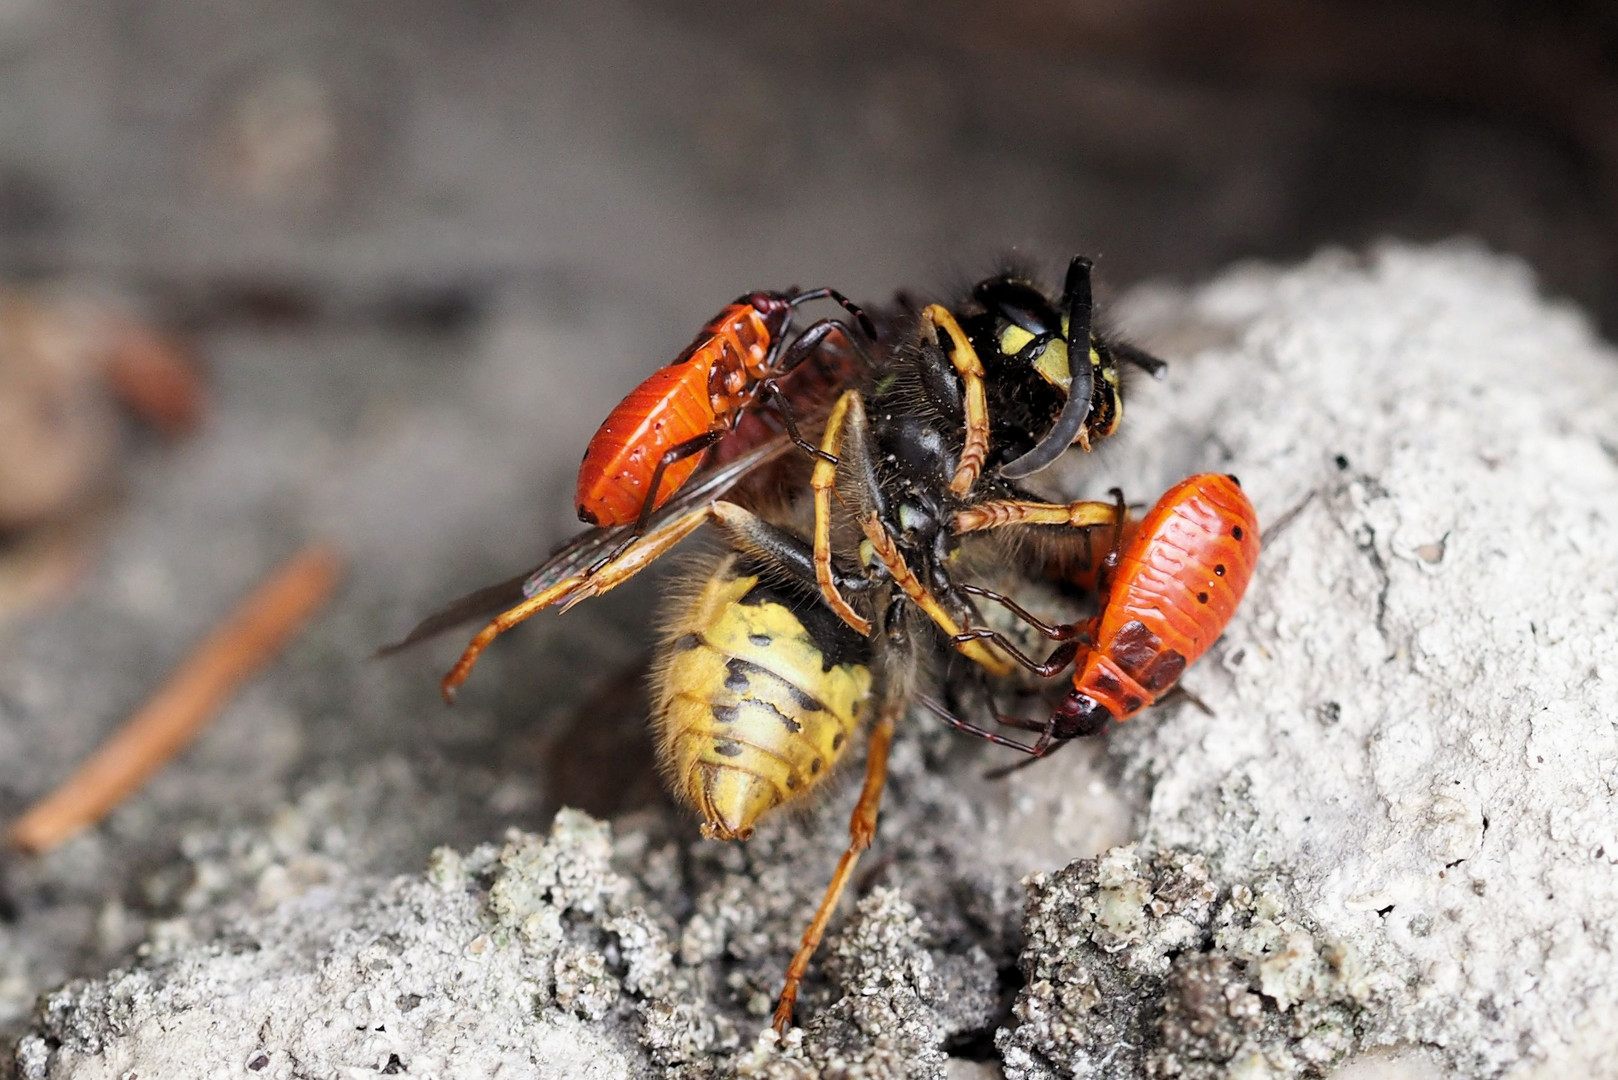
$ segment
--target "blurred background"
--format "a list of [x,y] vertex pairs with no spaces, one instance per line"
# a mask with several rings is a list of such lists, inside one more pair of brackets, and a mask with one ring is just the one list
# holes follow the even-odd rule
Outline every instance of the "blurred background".
[[543,619],[491,653],[453,712],[437,703],[435,680],[459,639],[380,664],[364,658],[444,599],[525,568],[576,527],[568,500],[579,452],[611,404],[741,291],[827,284],[876,303],[898,288],[949,289],[1014,251],[1056,275],[1072,252],[1090,252],[1113,293],[1150,278],[1190,284],[1239,259],[1297,260],[1322,246],[1469,236],[1531,262],[1546,288],[1618,328],[1618,9],[1593,1],[1141,0],[764,4],[615,0],[590,3],[250,0],[0,1],[0,819],[14,818],[136,707],[230,603],[307,538],[332,538],[349,557],[348,585],[325,617],[177,764],[103,826],[41,859],[10,858],[0,870],[0,1037],[15,1029],[40,988],[117,963],[160,919],[203,908],[235,887],[195,868],[273,818],[288,849],[319,849],[365,871],[411,871],[434,844],[480,842],[510,823],[537,828],[564,801],[607,815],[661,805],[633,689],[648,641],[649,580],[589,606],[566,625]]
[[0,16],[4,116],[0,211],[7,267],[18,274],[98,273],[140,289],[170,316],[213,326],[258,314],[385,322],[411,312],[448,317],[523,279],[589,295],[624,288],[664,306],[671,345],[727,295],[760,285],[833,277],[862,294],[928,278],[955,264],[969,272],[1012,245],[1095,252],[1116,282],[1163,274],[1193,279],[1238,257],[1296,258],[1322,243],[1355,244],[1385,233],[1427,239],[1467,232],[1532,259],[1552,288],[1612,313],[1618,148],[1612,56],[1618,13],[1610,4],[1201,0],[1187,2],[822,3],[766,12],[746,3],[216,3],[7,1]]

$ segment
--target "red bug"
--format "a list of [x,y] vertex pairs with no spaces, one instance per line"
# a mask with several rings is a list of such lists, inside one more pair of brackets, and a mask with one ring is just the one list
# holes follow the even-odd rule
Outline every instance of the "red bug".
[[852,314],[870,339],[876,334],[868,315],[837,291],[823,288],[799,292],[756,292],[743,296],[714,316],[675,361],[653,373],[615,407],[587,446],[578,477],[575,504],[580,519],[599,528],[635,523],[634,537],[643,533],[650,515],[689,479],[707,452],[733,430],[758,403],[772,402],[794,442],[816,457],[819,451],[800,437],[779,380],[815,353],[830,335],[843,333],[845,324],[829,318],[809,326],[786,348],[795,307],[816,299],[831,298]]
[[[485,647],[500,633],[557,603],[564,611],[587,596],[600,595],[633,576],[705,522],[716,500],[736,489],[743,500],[780,487],[783,452],[790,441],[819,458],[820,451],[800,437],[793,414],[813,414],[868,370],[871,360],[843,322],[829,319],[812,324],[788,344],[792,311],[803,302],[833,298],[856,317],[869,338],[877,335],[869,316],[833,289],[749,294],[717,315],[675,362],[653,374],[615,409],[590,443],[581,470],[577,502],[581,518],[602,517],[604,522],[562,546],[533,571],[464,596],[419,623],[405,638],[381,650],[392,653],[472,618],[499,611],[441,683],[447,699],[465,679]],[[706,455],[715,462],[695,484],[686,484]],[[682,438],[694,425],[701,434]]]
[[958,639],[993,638],[1036,674],[1050,678],[1075,661],[1072,687],[1045,722],[995,714],[1001,723],[1041,733],[1030,747],[940,713],[952,725],[1039,757],[1066,740],[1099,733],[1109,720],[1123,721],[1154,703],[1176,684],[1183,671],[1203,655],[1220,636],[1242,600],[1260,552],[1260,532],[1254,508],[1233,475],[1199,473],[1169,488],[1139,523],[1126,522],[1120,495],[1112,549],[1100,566],[1098,589],[1103,603],[1099,616],[1077,625],[1046,625],[991,590],[965,586],[967,591],[1002,602],[1047,636],[1064,641],[1043,664],[1022,655],[995,631],[971,630]]
[[1072,688],[1054,712],[1054,732],[1094,733],[1110,719],[1124,720],[1153,703],[1219,638],[1241,601],[1260,553],[1260,531],[1253,506],[1233,476],[1203,473],[1181,481],[1162,496],[1134,532],[1112,566],[1103,568],[1105,606],[1084,635],[1093,644],[1080,647]]

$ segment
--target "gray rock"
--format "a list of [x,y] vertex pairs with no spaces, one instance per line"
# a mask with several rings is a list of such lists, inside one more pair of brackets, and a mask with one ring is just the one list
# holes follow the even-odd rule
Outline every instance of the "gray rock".
[[502,849],[484,845],[463,857],[441,851],[426,874],[386,882],[357,878],[312,887],[262,915],[244,918],[211,943],[150,950],[139,967],[51,994],[42,1002],[38,1026],[18,1047],[18,1068],[23,1077],[118,1076],[133,1072],[174,1076],[256,1072],[268,1077],[345,1074],[354,1070],[434,1076],[523,1075],[604,1078],[629,1076],[645,1059],[621,1028],[596,1023],[620,1002],[619,986],[600,955],[610,942],[599,917],[628,903],[629,885],[607,865],[607,828],[570,813],[560,815],[548,841],[515,834]]
[[[1141,833],[1146,842],[1199,852],[1232,881],[1281,872],[1289,911],[1359,958],[1373,1004],[1358,1020],[1360,1042],[1429,1045],[1463,1075],[1489,1076],[1618,1058],[1618,966],[1610,930],[1618,902],[1618,716],[1612,704],[1618,660],[1618,363],[1577,311],[1541,300],[1522,266],[1462,246],[1424,250],[1385,246],[1363,260],[1327,253],[1297,271],[1240,270],[1168,307],[1238,336],[1182,365],[1163,395],[1135,409],[1136,462],[1169,475],[1192,464],[1238,472],[1269,525],[1258,574],[1240,614],[1216,651],[1186,678],[1214,715],[1184,707],[1120,731],[1113,748],[1151,800]],[[1171,422],[1205,434],[1192,463],[1156,449]]]
[[1008,1080],[1045,1080],[1056,1077],[1189,1078],[1323,1075],[1356,1045],[1355,1028],[1370,990],[1352,954],[1288,917],[1280,881],[1222,889],[1213,884],[1201,855],[1115,847],[1098,860],[1078,860],[1055,875],[1032,876],[1023,972],[1027,983],[1014,1010],[1016,1022],[999,1036]]

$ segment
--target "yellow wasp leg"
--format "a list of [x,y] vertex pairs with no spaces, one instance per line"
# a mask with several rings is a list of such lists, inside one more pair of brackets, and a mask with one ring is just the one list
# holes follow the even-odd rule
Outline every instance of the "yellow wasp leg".
[[[916,605],[924,611],[947,636],[955,637],[963,633],[962,629],[934,596],[913,573],[874,511],[861,521],[862,528],[878,559],[884,564],[894,581]],[[976,639],[958,643],[955,648],[996,676],[1009,675],[1013,670],[1011,664]]]
[[957,467],[948,489],[957,496],[964,496],[971,490],[985,463],[989,447],[989,420],[984,383],[985,373],[978,356],[953,314],[941,305],[933,304],[924,309],[922,316],[924,330],[936,338],[936,329],[943,329],[950,342],[948,349],[949,358],[964,382],[965,436]]
[[895,719],[901,709],[897,704],[886,707],[873,728],[868,745],[866,774],[861,793],[850,820],[850,841],[839,861],[823,899],[790,964],[773,1019],[773,1027],[783,1035],[791,1024],[793,1011],[802,978],[863,852],[870,846],[875,834],[879,807],[887,775],[887,766]]
[[810,482],[813,495],[814,522],[813,529],[813,560],[819,589],[827,605],[849,626],[862,636],[869,636],[871,623],[855,612],[842,596],[835,583],[832,572],[830,531],[831,525],[831,499],[834,490],[838,465],[836,460],[841,451],[844,428],[850,409],[862,409],[859,392],[851,389],[841,395],[827,418],[820,449],[827,456],[816,459]]
[[471,641],[461,656],[441,681],[441,691],[446,700],[453,701],[456,691],[468,678],[480,655],[498,636],[560,600],[564,612],[582,600],[605,593],[626,581],[708,521],[713,512],[711,506],[701,506],[657,526],[593,572],[586,570],[573,574],[494,617]]
[[1114,503],[1094,501],[1078,501],[1067,504],[1046,503],[1022,500],[990,500],[975,504],[956,513],[952,528],[956,534],[1022,525],[1048,525],[1080,528],[1114,524],[1118,515]]

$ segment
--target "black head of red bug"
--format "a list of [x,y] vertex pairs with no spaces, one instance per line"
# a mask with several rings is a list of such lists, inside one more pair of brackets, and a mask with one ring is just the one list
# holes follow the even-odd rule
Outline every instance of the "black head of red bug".
[[877,334],[873,321],[863,309],[839,291],[828,287],[800,291],[795,287],[784,292],[760,291],[739,297],[736,303],[750,305],[762,315],[774,333],[783,334],[793,311],[801,305],[822,299],[828,299],[837,303],[854,318],[867,339],[874,340]]

